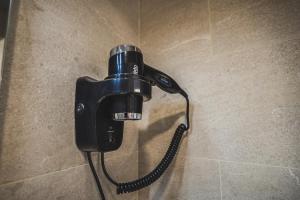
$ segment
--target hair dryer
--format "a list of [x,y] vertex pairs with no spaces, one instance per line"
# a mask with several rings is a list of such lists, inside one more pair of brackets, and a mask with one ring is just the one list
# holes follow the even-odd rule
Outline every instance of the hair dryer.
[[[111,50],[108,67],[108,75],[102,82],[89,77],[82,77],[77,80],[76,84],[75,107],[75,126],[76,144],[81,151],[87,152],[88,160],[102,198],[105,199],[99,180],[91,159],[91,152],[101,152],[101,165],[104,173],[110,182],[116,185],[118,194],[136,191],[151,184],[159,178],[168,167],[175,155],[184,132],[189,129],[189,101],[188,96],[171,77],[164,73],[143,63],[143,56],[140,49],[132,45],[119,45]],[[147,175],[139,179],[124,183],[119,183],[112,179],[105,168],[104,159],[104,153],[116,150],[122,145],[124,120],[138,120],[142,119],[142,112],[143,102],[151,99],[151,90],[152,86],[157,86],[164,91],[168,93],[178,93],[185,97],[187,103],[186,110],[186,123],[179,125],[175,132],[168,150],[161,161],[154,170]]]

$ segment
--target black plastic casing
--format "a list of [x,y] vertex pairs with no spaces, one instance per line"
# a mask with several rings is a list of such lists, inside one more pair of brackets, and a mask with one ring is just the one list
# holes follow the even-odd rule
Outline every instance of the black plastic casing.
[[83,151],[98,151],[103,152],[112,151],[118,149],[122,142],[123,134],[124,120],[134,120],[141,119],[142,113],[143,101],[151,99],[151,87],[155,85],[164,91],[172,94],[179,93],[187,98],[187,95],[171,77],[164,73],[143,63],[143,56],[141,52],[138,48],[131,45],[121,45],[111,50],[108,68],[108,77],[102,81],[98,81],[89,77],[82,77],[77,80],[76,85],[75,110],[75,125],[76,143],[79,149]]
[[144,66],[142,54],[140,52],[128,51],[111,56],[109,60],[109,76],[102,81],[98,81],[89,77],[82,77],[77,80],[76,85],[75,108],[75,127],[76,143],[79,149],[83,151],[87,151],[106,152],[116,150],[121,146],[123,138],[123,133],[124,121],[117,121],[113,119],[114,113],[126,112],[133,113],[138,113],[142,114],[142,107],[143,101],[151,99],[151,86],[150,81],[143,76],[143,68]]
[[[108,78],[143,78],[144,69],[143,56],[140,52],[134,51],[127,51],[120,53],[118,53],[110,57],[109,62]],[[125,95],[118,95],[113,97],[111,106],[112,112],[112,117],[116,120],[114,117],[116,113],[125,113],[136,114],[140,116],[137,118],[126,118],[126,120],[134,120],[141,119],[142,113],[143,99],[141,96],[133,94],[127,94]],[[120,119],[123,120],[125,119]]]
[[132,51],[127,51],[125,52],[119,53],[114,55],[110,57],[109,62],[108,77],[118,77],[122,75],[128,74],[133,75],[138,75],[143,76],[144,72],[144,69],[143,56],[140,52]]

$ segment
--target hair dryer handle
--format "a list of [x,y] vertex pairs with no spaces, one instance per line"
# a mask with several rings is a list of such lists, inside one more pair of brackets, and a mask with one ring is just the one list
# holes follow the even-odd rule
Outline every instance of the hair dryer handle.
[[166,74],[145,64],[144,65],[144,76],[150,80],[151,82],[151,84],[156,85],[161,89],[169,93],[176,93],[185,94],[185,93],[179,86],[176,82],[176,81]]

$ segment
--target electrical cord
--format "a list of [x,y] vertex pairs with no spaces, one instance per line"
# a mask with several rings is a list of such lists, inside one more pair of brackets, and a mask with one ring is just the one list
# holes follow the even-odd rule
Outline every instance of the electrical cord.
[[186,123],[185,127],[186,126],[185,130],[187,131],[190,127],[189,114],[189,99],[187,93],[183,90],[181,90],[180,93],[185,99],[186,101]]
[[105,175],[111,183],[112,183],[117,186],[117,194],[119,194],[133,192],[148,186],[154,182],[161,177],[161,176],[166,170],[169,166],[176,154],[182,137],[185,130],[185,126],[186,125],[183,124],[179,125],[174,135],[171,143],[164,157],[154,170],[145,176],[139,179],[133,181],[122,183],[118,183],[112,179],[108,173],[107,173],[104,162],[104,153],[101,153],[101,157],[102,167]]
[[86,152],[88,160],[89,165],[95,180],[100,194],[102,200],[105,200],[105,196],[103,190],[101,186],[101,184],[99,180],[99,178],[93,164],[91,157],[91,152]]
[[104,173],[108,180],[117,187],[117,194],[127,193],[135,191],[143,188],[148,186],[160,178],[161,176],[166,170],[169,166],[176,154],[184,132],[188,130],[189,128],[189,102],[188,95],[182,90],[181,94],[185,97],[187,105],[186,108],[186,125],[184,124],[180,124],[177,128],[168,149],[163,158],[153,171],[141,178],[133,181],[121,183],[116,182],[108,173],[105,166],[104,154],[105,153],[101,152],[101,165]]

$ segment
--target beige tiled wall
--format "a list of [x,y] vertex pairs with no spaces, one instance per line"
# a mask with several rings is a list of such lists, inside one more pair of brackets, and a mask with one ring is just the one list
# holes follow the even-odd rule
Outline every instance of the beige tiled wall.
[[[146,62],[173,76],[188,93],[191,100],[191,129],[182,142],[178,155],[168,170],[159,181],[137,193],[121,196],[114,195],[116,189],[103,178],[105,192],[109,199],[181,200],[246,199],[300,199],[300,131],[300,69],[299,65],[300,27],[300,4],[298,0],[257,0],[253,1],[239,0],[140,0],[36,1],[15,1],[12,29],[10,33],[0,94],[0,199],[99,199],[97,189],[83,155],[78,151],[74,143],[73,103],[76,77],[87,75],[100,79],[106,77],[108,52],[112,46],[122,43],[140,44]],[[184,118],[184,100],[178,95],[166,94],[155,87],[152,100],[144,104],[143,119],[136,123],[128,123],[124,142],[120,150],[109,154],[107,159],[108,167],[119,181],[131,180],[148,172],[159,162],[166,150],[176,127]]]
[[[284,199],[295,200],[300,199],[300,94],[300,0],[257,0],[253,1],[239,0],[141,0],[141,47],[144,53],[144,58],[147,63],[157,67],[174,77],[190,96],[192,107],[192,128],[182,142],[179,154],[168,172],[154,185],[139,192],[139,199],[165,199],[186,199],[190,200],[211,199],[234,199],[238,200],[253,199]],[[144,121],[141,125],[139,157],[139,175],[142,176],[151,170],[159,162],[167,148],[176,127],[183,120],[184,100],[176,95],[166,94],[154,88],[152,101],[146,104],[143,113]]]
[[[121,43],[138,43],[138,0],[119,1],[115,0],[61,1],[25,0],[27,1],[14,1],[13,11],[12,28],[9,33],[9,39],[2,80],[0,97],[0,199],[6,200],[13,199],[19,200],[24,199],[38,200],[45,199],[99,199],[97,189],[83,155],[76,147],[74,141],[74,125],[73,114],[75,82],[78,77],[88,75],[98,79],[103,79],[107,74],[108,51],[114,46]],[[120,180],[132,179],[138,176],[137,161],[138,157],[137,150],[138,135],[134,133],[134,125],[129,125],[127,129],[133,129],[131,134],[125,135],[125,140],[122,147],[118,152],[110,154],[107,160],[109,167],[114,169],[114,175]],[[115,188],[104,182],[104,189],[108,199],[137,199],[137,193],[116,197]]]

